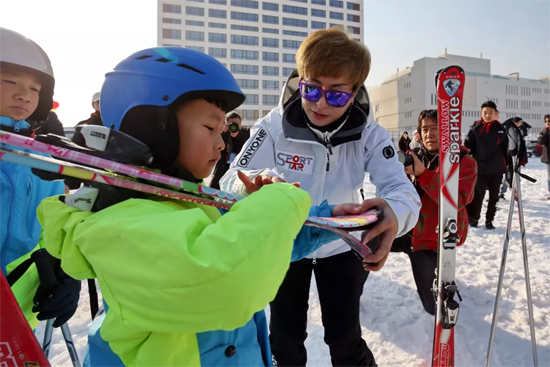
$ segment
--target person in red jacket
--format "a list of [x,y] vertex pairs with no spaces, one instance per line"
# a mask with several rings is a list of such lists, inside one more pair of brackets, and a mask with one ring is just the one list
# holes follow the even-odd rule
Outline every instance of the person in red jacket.
[[[438,235],[436,231],[438,224],[439,190],[439,141],[437,115],[437,110],[424,110],[419,114],[417,131],[421,134],[423,145],[408,152],[413,158],[414,163],[405,167],[405,171],[411,178],[421,199],[422,205],[419,219],[414,229],[405,235],[394,240],[392,247],[392,252],[404,252],[409,256],[417,290],[425,310],[430,314],[435,315],[435,300],[431,289],[436,276],[438,240]],[[460,239],[458,246],[462,245],[466,240],[469,220],[466,205],[473,200],[477,175],[477,163],[465,147],[461,147],[461,158],[460,162],[458,208],[458,232]]]

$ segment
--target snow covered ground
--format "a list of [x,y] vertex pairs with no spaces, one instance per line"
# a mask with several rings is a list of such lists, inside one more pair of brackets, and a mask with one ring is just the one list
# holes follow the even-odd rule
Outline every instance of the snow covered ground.
[[[361,302],[363,336],[376,357],[379,366],[430,366],[434,319],[424,311],[417,295],[407,255],[392,253],[384,268],[379,273],[371,273],[365,287]],[[457,251],[457,276],[463,300],[459,320],[456,330],[456,366],[484,366],[486,355],[502,252],[510,195],[508,191],[506,201],[500,201],[495,221],[496,231],[488,231],[483,227],[470,230],[467,242]],[[537,179],[535,184],[522,180],[526,233],[534,311],[539,366],[550,366],[550,201],[547,200],[546,168],[535,156],[523,172]],[[492,361],[492,366],[532,366],[533,362],[529,328],[521,243],[518,218],[516,209],[514,217]],[[328,349],[323,341],[323,331],[318,295],[313,283],[310,299],[307,346],[309,359],[308,366],[330,366],[330,357]],[[81,298],[81,306],[69,323],[80,358],[84,356],[90,317],[87,288],[84,283]],[[67,366],[71,365],[60,331],[55,330],[49,357],[53,366]],[[37,329],[37,337],[42,341],[44,324]],[[365,188],[368,195],[374,195],[374,189],[366,183]],[[484,219],[486,202],[481,215]]]

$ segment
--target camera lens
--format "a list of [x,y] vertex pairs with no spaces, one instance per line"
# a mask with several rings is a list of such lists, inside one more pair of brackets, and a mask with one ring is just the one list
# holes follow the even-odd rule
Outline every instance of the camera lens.
[[401,151],[398,151],[397,154],[399,162],[401,162],[404,166],[408,166],[413,164],[414,161],[411,155],[408,154]]
[[231,133],[235,133],[239,131],[239,125],[236,123],[232,123],[231,125],[230,123],[229,130]]

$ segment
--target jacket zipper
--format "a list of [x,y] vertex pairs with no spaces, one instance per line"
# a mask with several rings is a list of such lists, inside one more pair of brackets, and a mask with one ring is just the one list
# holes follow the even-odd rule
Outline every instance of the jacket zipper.
[[327,173],[330,169],[330,155],[332,155],[333,154],[332,147],[330,140],[330,134],[328,132],[324,132],[323,134],[323,138],[325,145],[327,159],[326,168]]

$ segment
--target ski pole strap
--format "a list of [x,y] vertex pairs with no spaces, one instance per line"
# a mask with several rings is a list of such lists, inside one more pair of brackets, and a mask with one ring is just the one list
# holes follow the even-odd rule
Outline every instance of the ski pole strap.
[[536,183],[537,181],[537,180],[529,176],[522,173],[519,173],[518,171],[519,176],[533,183]]
[[34,262],[34,260],[30,258],[26,260],[25,260],[9,273],[6,278],[10,287],[17,282]]

